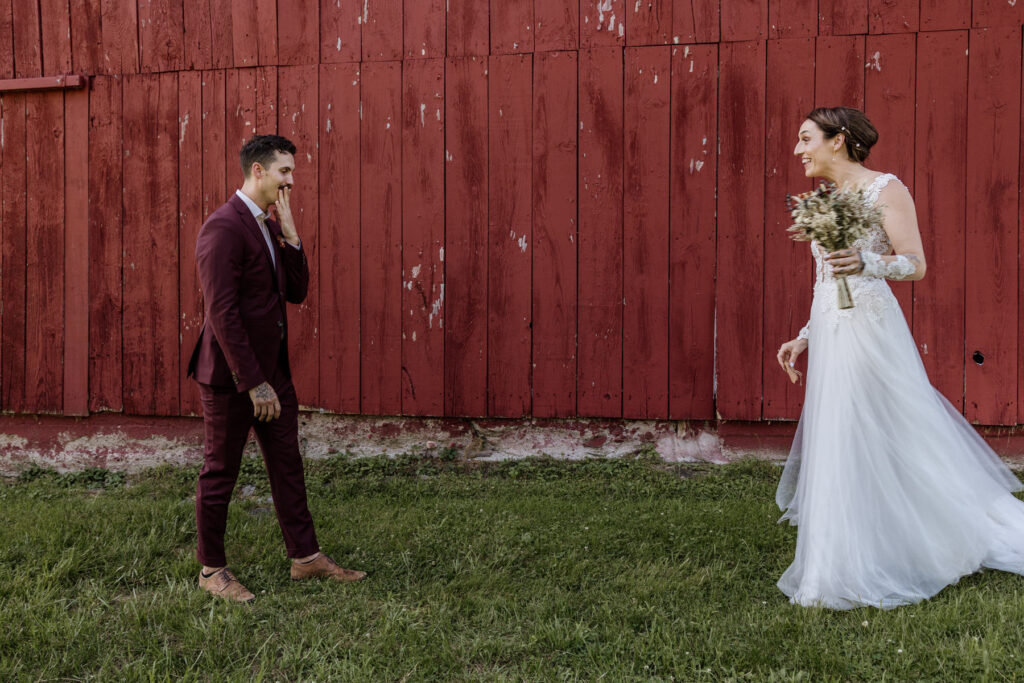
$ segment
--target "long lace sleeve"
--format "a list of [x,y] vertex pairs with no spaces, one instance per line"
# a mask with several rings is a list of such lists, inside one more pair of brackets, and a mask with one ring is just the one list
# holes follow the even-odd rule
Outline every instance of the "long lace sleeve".
[[796,338],[797,339],[809,340],[809,329],[810,323],[808,322],[799,332]]
[[913,276],[917,269],[914,263],[904,255],[899,255],[891,262],[886,262],[881,255],[870,251],[864,251],[860,254],[864,264],[863,275],[873,277],[894,280],[906,280]]

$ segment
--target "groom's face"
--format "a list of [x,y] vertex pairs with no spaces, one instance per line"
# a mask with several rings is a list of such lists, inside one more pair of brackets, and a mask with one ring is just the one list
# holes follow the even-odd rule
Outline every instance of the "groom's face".
[[279,190],[286,187],[291,188],[293,183],[294,158],[292,154],[276,150],[274,159],[267,167],[255,164],[256,177],[258,182],[258,189],[264,202],[268,205],[277,201]]

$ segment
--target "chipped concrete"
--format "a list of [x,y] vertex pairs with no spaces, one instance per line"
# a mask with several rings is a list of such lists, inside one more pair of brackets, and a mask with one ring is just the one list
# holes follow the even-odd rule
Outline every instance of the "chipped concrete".
[[[496,460],[519,459],[542,455],[573,460],[591,457],[627,457],[648,449],[669,462],[726,463],[748,457],[780,460],[786,457],[796,424],[792,422],[760,422],[573,419],[476,419],[342,416],[317,412],[300,413],[300,445],[305,458],[326,458],[345,453],[355,457],[396,456],[405,453],[434,453],[450,448],[466,459]],[[161,464],[192,465],[201,463],[203,430],[200,418],[133,418],[109,413],[83,418],[0,416],[0,474],[9,476],[33,465],[65,472],[97,466],[115,471],[134,472]],[[1024,466],[1024,432],[1017,428],[981,428],[986,440],[1012,466]],[[251,438],[246,453],[256,457],[258,450]]]

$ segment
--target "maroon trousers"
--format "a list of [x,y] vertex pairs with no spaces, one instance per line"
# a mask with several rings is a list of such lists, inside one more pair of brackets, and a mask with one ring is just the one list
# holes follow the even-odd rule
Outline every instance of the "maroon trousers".
[[299,450],[297,428],[298,406],[297,397],[291,379],[277,378],[272,383],[283,408],[280,417],[269,422],[257,422],[253,415],[253,406],[247,392],[199,384],[204,416],[205,437],[204,464],[199,476],[196,494],[196,516],[198,537],[197,558],[203,565],[216,567],[226,565],[224,538],[230,499],[237,480],[243,451],[250,429],[254,429],[262,451],[278,521],[283,535],[288,557],[303,557],[316,553],[319,549],[310,512],[307,505],[303,466]]

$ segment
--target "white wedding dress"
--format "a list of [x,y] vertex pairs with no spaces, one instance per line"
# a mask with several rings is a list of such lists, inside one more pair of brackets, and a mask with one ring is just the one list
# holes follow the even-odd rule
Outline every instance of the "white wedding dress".
[[[782,519],[799,526],[795,559],[777,583],[794,604],[841,609],[869,606],[888,608],[925,600],[961,577],[986,567],[1024,574],[1024,504],[1011,494],[1023,486],[952,405],[930,384],[898,302],[884,279],[859,275],[848,277],[855,308],[843,310],[837,308],[836,282],[817,245],[811,243],[817,270],[808,334],[808,372],[804,407],[777,493]],[[854,247],[886,255],[892,249],[883,229],[878,225]],[[866,191],[872,202],[895,176],[887,174],[876,179]]]

